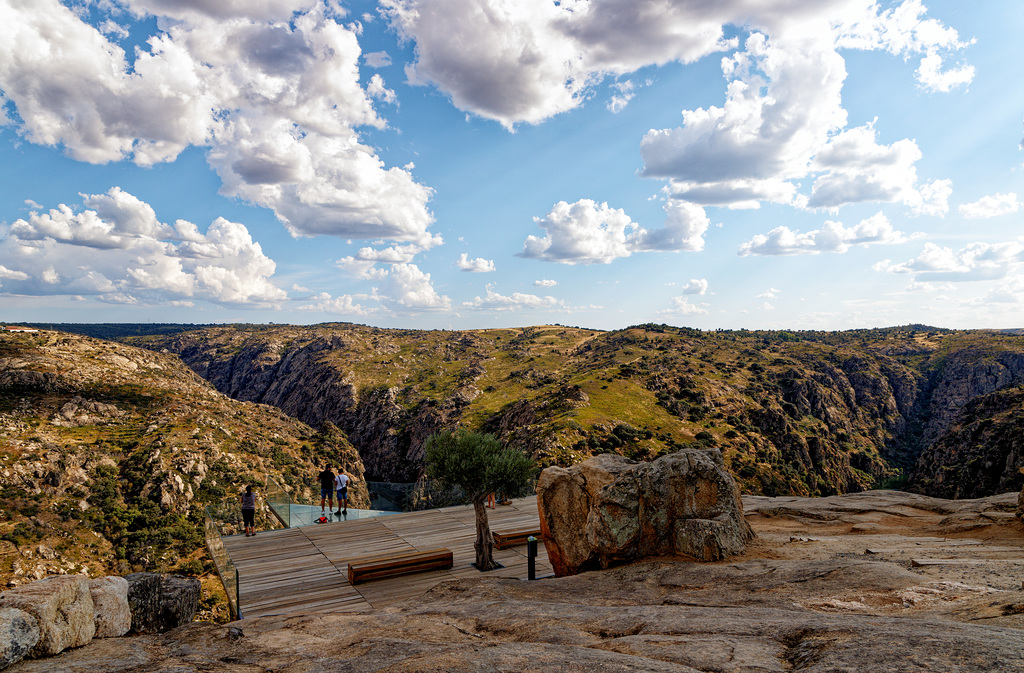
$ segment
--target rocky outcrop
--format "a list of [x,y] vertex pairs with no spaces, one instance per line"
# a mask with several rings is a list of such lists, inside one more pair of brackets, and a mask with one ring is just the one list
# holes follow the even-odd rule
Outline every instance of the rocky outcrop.
[[115,638],[130,632],[165,632],[191,622],[195,617],[200,599],[200,583],[198,579],[152,573],[137,573],[127,578],[110,576],[93,579],[80,575],[53,576],[0,593],[0,670],[25,658],[44,658],[85,645],[95,638]]
[[542,472],[537,488],[541,528],[550,561],[557,576],[571,575],[589,569],[655,556],[681,554],[705,561],[719,560],[742,552],[754,535],[744,520],[738,488],[725,470],[719,451],[684,450],[645,464],[614,455],[602,455],[570,468],[548,468]]
[[132,616],[128,601],[128,581],[121,577],[107,576],[89,580],[89,588],[93,603],[94,613],[95,633],[93,637],[98,638],[119,637],[126,634],[130,630],[132,622]]
[[0,670],[22,659],[35,647],[40,637],[40,631],[37,621],[28,613],[18,608],[0,608]]
[[174,575],[165,575],[161,578],[160,597],[160,608],[158,620],[155,626],[157,631],[167,631],[193,621],[197,612],[200,598],[200,582],[197,578],[193,578]]
[[172,575],[163,575],[156,573],[134,573],[125,577],[128,586],[127,598],[131,611],[131,633],[163,632],[192,621],[195,617],[198,607],[200,595],[200,583],[198,579]]
[[944,498],[976,498],[991,494],[1020,490],[1024,485],[1024,424],[1024,387],[1018,386],[987,394],[972,400],[955,416],[947,430],[923,451],[914,468],[911,486],[916,491]]
[[54,576],[0,593],[0,608],[15,608],[31,615],[38,627],[39,639],[26,656],[35,657],[51,656],[69,648],[78,647],[90,641],[95,634],[94,609],[87,577],[79,575],[69,576]]

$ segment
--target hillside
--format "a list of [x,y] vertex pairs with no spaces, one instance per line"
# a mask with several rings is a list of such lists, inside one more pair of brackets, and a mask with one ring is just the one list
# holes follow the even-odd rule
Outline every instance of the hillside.
[[0,583],[20,582],[58,572],[123,573],[141,570],[174,570],[196,575],[210,569],[203,563],[203,506],[212,503],[233,502],[246,483],[262,488],[267,472],[290,487],[297,498],[309,501],[318,459],[342,460],[360,479],[355,501],[366,507],[368,499],[357,452],[337,430],[320,432],[272,407],[235,401],[221,394],[183,365],[177,357],[71,334],[44,331],[32,334],[0,333]]
[[[435,430],[461,425],[490,431],[534,456],[540,465],[569,465],[596,453],[612,451],[643,460],[686,446],[718,446],[746,494],[830,495],[910,480],[911,487],[926,492],[955,460],[960,413],[973,400],[1024,384],[1024,337],[992,331],[951,331],[920,326],[843,332],[702,331],[647,324],[609,333],[558,325],[466,331],[397,330],[347,324],[309,326],[218,326],[184,333],[135,338],[133,343],[174,353],[220,391],[236,399],[270,404],[316,428],[329,420],[344,431],[361,456],[370,479],[400,482],[414,481],[422,472],[423,442]],[[964,495],[986,495],[994,489],[1019,490],[1022,483],[1020,450],[987,470],[1000,473],[980,482],[966,474],[944,478],[962,481]],[[1016,416],[1020,406],[999,412]]]

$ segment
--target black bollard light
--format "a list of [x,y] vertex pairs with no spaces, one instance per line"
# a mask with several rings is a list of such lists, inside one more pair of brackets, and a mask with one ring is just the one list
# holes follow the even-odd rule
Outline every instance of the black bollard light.
[[537,555],[537,538],[533,536],[529,536],[527,539],[528,553],[528,580],[536,580],[536,564],[535,560]]

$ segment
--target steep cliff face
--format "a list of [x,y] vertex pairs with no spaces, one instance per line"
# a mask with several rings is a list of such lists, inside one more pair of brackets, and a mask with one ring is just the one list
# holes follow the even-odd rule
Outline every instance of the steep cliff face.
[[[956,332],[919,327],[843,332],[704,332],[651,324],[608,333],[557,326],[466,332],[426,332],[347,325],[322,325],[313,327],[215,328],[150,341],[150,346],[175,351],[194,370],[230,396],[273,405],[315,427],[330,420],[343,430],[359,451],[371,479],[412,482],[422,471],[422,444],[432,432],[461,424],[490,431],[535,457],[541,465],[570,465],[602,451],[644,460],[687,446],[718,446],[746,493],[824,495],[861,490],[911,472],[918,456],[945,436],[968,401],[1024,381],[1024,339],[993,332]],[[928,452],[930,466],[957,460],[956,451]]]
[[924,450],[916,464],[910,486],[914,490],[939,497],[955,499],[979,497],[983,494],[1000,493],[1021,490],[1024,485],[1024,399],[1024,387],[1016,386],[985,394],[971,400],[953,416],[945,431]]
[[440,403],[414,395],[398,387],[382,385],[379,380],[356,376],[347,358],[354,354],[375,357],[397,351],[394,347],[373,338],[373,327],[325,334],[299,328],[287,328],[249,333],[226,329],[209,333],[177,335],[162,345],[175,352],[197,373],[226,394],[239,399],[271,405],[315,428],[330,422],[340,428],[358,449],[369,480],[412,483],[422,474],[422,444],[434,431],[456,425],[462,404],[458,396]]

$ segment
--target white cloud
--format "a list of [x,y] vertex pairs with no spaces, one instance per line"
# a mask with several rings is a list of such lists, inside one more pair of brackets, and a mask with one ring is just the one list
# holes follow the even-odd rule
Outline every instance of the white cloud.
[[572,204],[563,201],[555,204],[545,218],[534,218],[535,222],[547,232],[544,237],[529,235],[519,256],[571,264],[609,263],[618,258],[630,256],[633,252],[652,251],[695,251],[703,248],[703,236],[708,227],[709,221],[703,209],[696,205],[672,199],[665,206],[666,216],[665,227],[657,230],[646,230],[631,220],[623,210],[611,208],[605,203],[598,204],[591,199],[582,199]]
[[975,73],[975,67],[967,65],[960,65],[956,67],[943,70],[943,60],[936,49],[929,49],[926,55],[922,60],[916,74],[922,87],[934,91],[948,92],[954,88],[968,84],[973,80]]
[[396,95],[394,91],[386,88],[383,78],[378,74],[374,73],[371,77],[367,87],[367,94],[375,99],[381,100],[387,103],[392,103],[396,102]]
[[906,242],[909,238],[894,229],[883,213],[879,213],[862,221],[853,227],[847,228],[840,222],[826,221],[822,229],[803,233],[791,230],[785,226],[776,227],[765,235],[759,234],[740,246],[739,255],[782,255],[809,254],[826,252],[845,253],[852,245],[886,244],[897,244]]
[[493,286],[488,285],[486,289],[486,297],[477,296],[471,301],[463,302],[463,308],[477,310],[514,311],[518,310],[557,309],[565,308],[564,302],[553,297],[549,296],[542,297],[531,294],[515,292],[508,296],[501,295],[493,290]]
[[606,104],[606,108],[613,113],[617,113],[624,109],[635,96],[635,84],[630,80],[613,83],[612,88],[616,93],[612,95]]
[[364,55],[364,60],[369,67],[376,68],[383,68],[391,65],[392,61],[390,56],[387,52],[381,51],[379,52],[371,52]]
[[462,253],[459,260],[455,261],[455,265],[463,271],[477,273],[486,273],[495,271],[495,266],[493,260],[489,260],[482,258],[468,259],[467,253]]
[[1017,199],[1016,194],[1011,192],[1006,194],[998,193],[990,196],[986,195],[974,203],[962,204],[958,207],[959,214],[968,219],[984,219],[1017,212],[1022,204]]
[[194,224],[179,220],[173,228],[158,221],[151,206],[116,187],[101,195],[82,195],[86,210],[77,211],[64,203],[46,213],[32,212],[27,219],[16,220],[0,243],[0,258],[14,283],[7,284],[7,290],[30,295],[72,294],[97,296],[104,301],[154,304],[198,300],[231,305],[274,305],[285,299],[285,293],[270,281],[277,266],[252,239],[246,226],[217,217],[202,234]]
[[682,289],[682,293],[686,295],[705,295],[707,292],[709,284],[707,279],[691,279]]
[[982,306],[986,306],[992,303],[1009,304],[1015,304],[1020,305],[1024,300],[1024,277],[1018,276],[1009,279],[988,291],[985,295],[976,301],[975,303]]
[[316,0],[188,0],[184,2],[180,0],[125,0],[125,4],[138,14],[148,14],[171,17],[179,19],[194,19],[205,17],[220,19],[242,18],[254,20],[285,21],[295,12],[307,11],[316,5]]
[[364,89],[359,82],[359,26],[339,24],[340,12],[319,0],[195,0],[185,3],[162,0],[132,0],[132,11],[170,18],[129,63],[123,50],[56,0],[41,0],[32,3],[0,4],[0,90],[17,111],[21,133],[32,143],[61,146],[74,159],[96,163],[129,159],[142,166],[173,160],[188,146],[209,147],[208,161],[223,181],[222,193],[271,209],[295,236],[327,235],[423,242],[433,218],[426,205],[433,192],[415,181],[408,168],[386,167],[373,149],[361,141],[358,127],[384,127],[373,107],[373,100],[394,100],[378,75]]
[[915,142],[906,138],[887,146],[877,144],[877,134],[873,123],[842,132],[834,137],[815,154],[811,168],[827,172],[813,182],[812,193],[807,205],[812,208],[835,208],[846,204],[862,202],[908,202],[916,200],[914,185],[917,179],[915,164],[922,156]]
[[993,244],[979,242],[969,244],[958,251],[928,242],[918,257],[902,263],[896,263],[886,260],[873,266],[874,270],[895,273],[915,274],[915,282],[958,282],[999,279],[1005,277],[1010,271],[1019,267],[1024,260],[1024,237],[1008,242]]
[[27,273],[20,271],[14,271],[0,264],[0,279],[6,279],[20,280],[22,281],[27,280],[31,277]]
[[296,306],[296,310],[307,312],[330,313],[349,315],[364,316],[380,313],[381,308],[368,308],[356,303],[356,299],[351,295],[345,295],[333,297],[327,292],[322,292],[309,299],[311,303]]
[[582,199],[571,205],[563,201],[555,204],[545,218],[534,218],[535,222],[547,232],[543,239],[531,235],[526,239],[521,256],[571,264],[609,263],[615,259],[629,256],[638,231],[642,231],[623,210],[610,208],[606,203],[598,204],[590,199]]
[[705,303],[694,304],[686,297],[680,296],[678,297],[673,297],[669,308],[657,312],[658,315],[708,315],[708,309],[709,304]]
[[451,304],[449,297],[437,293],[432,285],[430,274],[422,271],[414,264],[402,264],[394,264],[387,274],[387,283],[384,301],[393,307],[411,310],[424,310],[449,309]]
[[559,284],[557,281],[549,279],[540,279],[534,281],[532,285],[539,287],[553,287]]
[[757,295],[757,298],[766,299],[776,299],[781,291],[776,288],[770,288],[762,293]]

